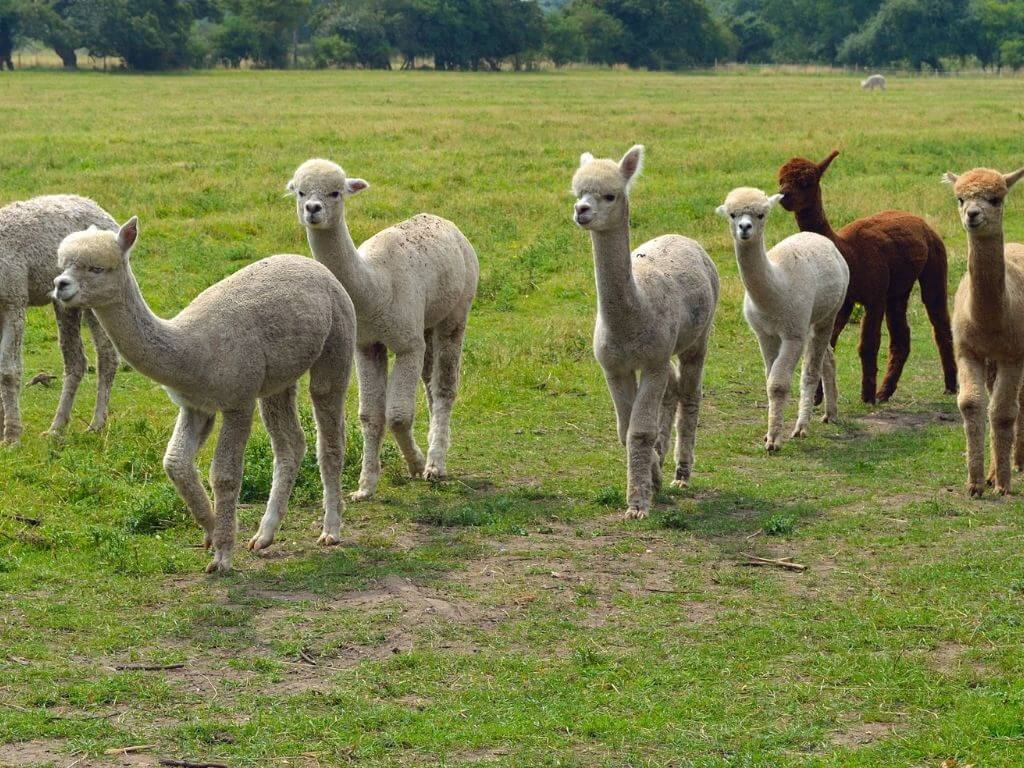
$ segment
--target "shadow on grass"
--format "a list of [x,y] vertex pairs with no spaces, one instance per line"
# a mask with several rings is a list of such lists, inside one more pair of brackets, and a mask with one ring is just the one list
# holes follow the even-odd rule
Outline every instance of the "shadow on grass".
[[652,520],[657,527],[689,531],[698,538],[708,540],[721,540],[747,536],[759,530],[770,536],[785,536],[791,534],[800,523],[820,514],[820,510],[807,503],[783,503],[742,493],[709,491],[699,493],[692,498],[675,497],[673,506],[666,508],[659,504],[652,512]]

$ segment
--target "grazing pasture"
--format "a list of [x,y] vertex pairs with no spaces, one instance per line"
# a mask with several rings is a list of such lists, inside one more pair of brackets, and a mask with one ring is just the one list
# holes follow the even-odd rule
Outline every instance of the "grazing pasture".
[[[117,375],[107,430],[86,434],[96,375],[87,375],[66,437],[42,438],[60,393],[55,384],[24,389],[22,445],[0,452],[0,765],[156,765],[160,758],[243,766],[443,766],[936,768],[948,757],[990,768],[1018,766],[1024,750],[1024,524],[1019,497],[966,499],[963,433],[917,292],[911,300],[912,352],[894,400],[877,408],[860,404],[856,332],[846,331],[838,348],[839,419],[767,456],[763,442],[766,405],[761,355],[741,315],[741,294],[730,234],[714,211],[730,188],[750,184],[774,193],[777,168],[788,158],[842,152],[822,182],[833,225],[895,206],[923,216],[947,240],[953,287],[965,267],[966,239],[941,173],[987,164],[1008,172],[1024,164],[1019,79],[890,79],[887,92],[864,93],[853,76],[697,76],[581,71],[518,75],[324,72],[208,73],[154,77],[22,72],[3,74],[2,202],[58,191],[91,195],[120,221],[138,213],[142,233],[133,268],[154,311],[169,317],[207,286],[264,255],[309,250],[283,186],[306,157],[327,156],[372,185],[346,206],[355,241],[422,210],[454,220],[478,249],[482,281],[467,333],[447,482],[435,487],[406,479],[400,454],[389,436],[378,496],[347,508],[340,548],[318,548],[320,483],[310,449],[278,540],[265,554],[236,549],[234,574],[205,577],[202,538],[160,467],[176,409],[160,388],[131,370]],[[617,158],[636,141],[647,145],[646,169],[631,194],[634,243],[673,230],[701,241],[719,267],[723,291],[708,354],[695,469],[690,489],[663,491],[646,521],[623,521],[625,473],[610,397],[590,349],[595,297],[589,238],[573,225],[570,180],[582,151]],[[271,452],[261,425],[248,446],[239,542],[254,533],[269,488]],[[52,311],[32,309],[26,333],[25,378],[61,369]],[[361,449],[354,386],[349,393],[345,491],[354,491]],[[1024,240],[1024,192],[1009,195],[1005,216],[1007,240]],[[767,246],[796,230],[792,217],[779,209],[767,221]],[[806,564],[806,571],[744,565],[748,555]],[[301,386],[303,425],[313,432],[306,386]],[[424,442],[426,422],[422,391],[415,433]]]

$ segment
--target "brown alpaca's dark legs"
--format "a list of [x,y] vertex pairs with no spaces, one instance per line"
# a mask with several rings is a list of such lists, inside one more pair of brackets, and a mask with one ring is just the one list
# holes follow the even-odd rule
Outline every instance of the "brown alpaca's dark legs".
[[[845,301],[837,313],[830,342],[830,346],[835,349],[838,338],[848,323],[855,304],[851,301]],[[819,379],[814,399],[815,406],[820,405],[823,400],[823,385]]]
[[880,344],[881,328],[885,313],[885,308],[883,304],[865,305],[865,315],[862,322],[859,352],[862,368],[862,387],[861,398],[863,402],[873,404],[876,400],[877,362],[877,357]]
[[911,341],[910,330],[907,320],[907,312],[909,296],[891,297],[887,303],[885,316],[890,338],[890,345],[887,371],[877,395],[877,402],[887,402],[895,391],[903,369],[910,352]]
[[944,248],[941,253],[934,254],[926,265],[919,279],[924,304],[933,329],[934,336],[942,364],[946,394],[952,394],[957,391],[957,368],[952,343],[952,338],[947,300],[947,272]]

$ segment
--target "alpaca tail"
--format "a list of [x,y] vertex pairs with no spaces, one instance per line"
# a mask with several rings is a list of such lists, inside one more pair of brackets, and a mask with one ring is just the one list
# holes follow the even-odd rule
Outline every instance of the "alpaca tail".
[[957,369],[953,351],[948,302],[948,269],[946,249],[940,236],[929,228],[927,234],[929,245],[929,257],[919,277],[922,299],[932,326],[942,365],[946,392],[955,394],[957,387]]

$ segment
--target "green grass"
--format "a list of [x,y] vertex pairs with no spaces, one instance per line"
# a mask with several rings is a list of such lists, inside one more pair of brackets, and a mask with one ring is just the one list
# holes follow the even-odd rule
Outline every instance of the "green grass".
[[[727,229],[712,211],[735,185],[772,187],[777,167],[791,155],[843,151],[826,178],[825,203],[836,224],[890,206],[921,213],[947,238],[954,282],[964,269],[965,241],[942,170],[1019,167],[1019,80],[897,78],[885,94],[862,94],[854,78],[798,76],[685,76],[598,72],[452,76],[436,73],[196,73],[158,77],[17,73],[4,77],[3,199],[67,190],[93,196],[121,220],[138,213],[142,232],[133,265],[155,312],[172,315],[204,287],[263,255],[308,249],[282,187],[307,156],[329,156],[373,184],[348,207],[356,241],[423,209],[455,220],[478,249],[483,275],[467,338],[448,482],[435,488],[405,479],[398,452],[389,441],[378,499],[348,508],[341,548],[316,548],[319,488],[311,451],[278,543],[264,557],[238,551],[232,576],[205,577],[201,539],[159,466],[175,410],[160,388],[130,370],[117,377],[108,431],[85,434],[96,378],[87,376],[66,439],[39,438],[57,404],[57,387],[24,390],[24,444],[0,456],[0,764],[116,765],[105,749],[156,743],[136,764],[163,757],[214,760],[233,766],[295,765],[837,768],[936,767],[947,757],[989,768],[1017,766],[1024,751],[1024,566],[1018,554],[1024,529],[1018,497],[969,503],[964,497],[963,438],[919,301],[911,303],[914,351],[884,424],[861,404],[853,329],[839,343],[841,420],[764,456],[765,400],[759,352],[739,313],[742,294]],[[594,293],[588,238],[571,224],[570,178],[582,150],[616,158],[635,141],[648,145],[647,169],[633,196],[634,241],[675,230],[702,241],[721,270],[723,289],[709,356],[693,487],[663,494],[648,521],[622,522],[624,461],[603,379],[590,351]],[[259,427],[248,450],[240,541],[254,529],[270,480],[269,443]],[[35,309],[26,332],[26,375],[61,369],[51,312]],[[352,386],[345,486],[353,489],[361,447]],[[744,551],[808,564],[805,574],[741,566]],[[1006,217],[1009,238],[1024,239],[1024,203],[1011,196]],[[777,210],[769,222],[770,242],[795,231],[793,218]],[[186,664],[175,671],[118,670],[132,664]]]

